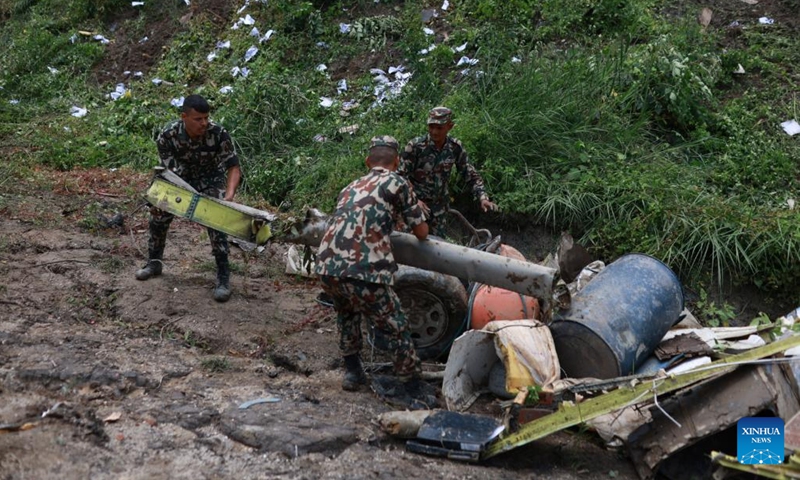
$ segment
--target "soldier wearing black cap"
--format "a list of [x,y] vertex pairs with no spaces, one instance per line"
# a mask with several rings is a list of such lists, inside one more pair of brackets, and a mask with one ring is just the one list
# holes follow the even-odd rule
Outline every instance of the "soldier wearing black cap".
[[425,240],[428,230],[421,207],[407,181],[395,173],[399,161],[397,140],[389,136],[379,136],[372,138],[366,163],[369,173],[351,183],[341,191],[331,223],[320,244],[315,271],[320,277],[323,291],[333,299],[340,333],[340,351],[344,358],[346,370],[342,384],[344,390],[355,390],[368,382],[358,356],[363,344],[361,326],[363,320],[382,331],[395,355],[394,367],[398,378],[411,386],[407,390],[412,391],[419,382],[421,367],[400,302],[392,287],[397,266],[392,253],[390,235],[395,227],[395,217],[402,217],[418,239]]
[[402,153],[398,173],[409,180],[418,198],[430,212],[428,222],[433,234],[444,236],[444,216],[449,208],[450,200],[448,185],[451,171],[454,167],[458,170],[483,211],[496,210],[496,205],[489,198],[485,191],[483,179],[469,162],[467,155],[460,141],[447,135],[454,125],[452,118],[452,111],[446,107],[439,106],[432,109],[428,117],[428,134],[414,139],[409,142]]

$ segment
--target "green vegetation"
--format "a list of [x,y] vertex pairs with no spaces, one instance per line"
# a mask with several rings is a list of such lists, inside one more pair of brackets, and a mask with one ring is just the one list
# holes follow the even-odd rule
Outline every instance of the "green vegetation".
[[[215,107],[213,117],[231,131],[243,162],[248,198],[293,211],[311,204],[330,210],[339,189],[363,171],[364,146],[374,133],[391,133],[403,141],[424,132],[424,113],[435,104],[446,104],[456,111],[455,135],[462,140],[504,211],[571,232],[607,260],[635,250],[663,259],[687,281],[708,285],[723,278],[799,299],[800,221],[788,204],[795,200],[800,142],[781,131],[780,122],[800,117],[796,94],[800,80],[798,31],[782,20],[800,8],[798,0],[777,0],[769,7],[776,23],[762,26],[754,9],[744,3],[720,7],[709,27],[700,26],[695,18],[703,4],[692,2],[584,0],[466,0],[454,2],[428,25],[436,34],[425,34],[420,14],[432,4],[419,1],[254,1],[239,15],[240,2],[231,2],[226,10],[194,5],[190,20],[183,2],[149,2],[136,10],[122,0],[80,0],[65,8],[55,0],[0,0],[0,137],[5,148],[6,165],[45,165],[57,168],[130,165],[143,170],[156,162],[152,136],[178,113],[169,100],[195,92],[206,95]],[[108,65],[109,57],[140,61],[139,42],[153,22],[176,33],[155,51],[142,79],[122,77],[123,64]],[[376,103],[374,69],[401,66],[412,75],[399,94]],[[262,35],[274,29],[271,39],[259,44],[247,25],[235,30],[229,27],[248,12]],[[716,321],[724,324],[731,312],[704,299]],[[115,101],[106,96],[124,79],[129,92]],[[72,105],[89,109],[86,118],[69,116]],[[248,63],[242,57],[252,44],[260,50]],[[231,76],[233,67],[249,67],[249,76]],[[480,61],[472,66],[455,64],[463,55]],[[114,40],[107,46],[91,38],[96,33]],[[333,98],[332,108],[320,107],[320,97]],[[347,91],[336,92],[341,78],[347,81]],[[231,48],[215,49],[216,42],[227,40]],[[355,134],[339,132],[356,123]],[[341,22],[351,25],[348,33],[340,31]],[[110,72],[101,84],[100,70]],[[233,92],[219,93],[228,84]]]

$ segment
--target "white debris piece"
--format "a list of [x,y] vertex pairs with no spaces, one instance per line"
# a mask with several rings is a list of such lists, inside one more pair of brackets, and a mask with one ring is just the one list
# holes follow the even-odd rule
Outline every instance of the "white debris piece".
[[154,85],[162,85],[160,84],[164,81],[162,79],[158,78],[154,78],[151,80]]
[[255,20],[248,14],[247,14],[244,19],[241,19],[243,24],[249,26],[253,25],[255,24]]
[[115,101],[124,96],[127,91],[126,86],[122,83],[120,83],[116,85],[115,90],[108,95],[111,99]]
[[737,69],[732,72],[735,74],[744,74],[746,73],[742,65],[740,64],[739,63]]
[[339,25],[340,33],[345,34],[349,33],[351,29],[351,24],[341,23]]
[[458,60],[456,66],[467,65],[471,65],[471,66],[476,64],[480,61],[477,59],[470,59],[469,57],[463,56]]
[[15,105],[19,104],[19,100],[17,99],[10,99],[9,102],[11,105]]
[[149,37],[148,36],[144,36],[144,37],[140,39],[138,43],[141,44],[142,44],[148,41],[149,39]]
[[314,141],[319,142],[323,142],[327,141],[327,139],[324,135],[320,134],[318,134],[313,137],[313,139]]
[[425,27],[424,26],[423,31],[425,34],[426,35],[434,35],[435,32],[432,29]]
[[432,51],[436,48],[436,45],[435,44],[431,44],[428,48],[420,50],[419,53],[421,55],[426,55]]
[[237,10],[237,14],[239,14],[246,9],[249,5],[249,0],[245,0],[245,1],[244,5]]
[[759,19],[759,23],[762,24],[769,25],[774,24],[774,19],[767,17],[760,17]]
[[468,43],[466,41],[465,43],[457,47],[453,48],[453,51],[456,52],[460,52],[464,51],[467,47]]
[[512,63],[521,63],[521,59],[519,57],[513,56],[511,60]]
[[246,52],[244,58],[245,62],[249,62],[258,52],[258,48],[255,46],[250,46]]
[[800,133],[800,125],[797,121],[793,119],[794,120],[785,121],[780,124],[783,129],[788,135],[793,136],[796,134]]
[[76,41],[78,37],[77,38],[77,34],[73,34],[70,38],[70,43],[74,44]]
[[323,72],[327,70],[327,66],[324,64],[320,64],[315,67],[315,70],[319,72]]
[[320,97],[320,101],[319,105],[324,108],[329,108],[334,104],[333,99],[332,99],[328,97]]
[[213,51],[207,55],[207,61],[212,62],[217,56],[216,51]]
[[185,4],[188,6],[192,5],[191,4],[191,1],[189,0],[184,0]]
[[231,44],[229,40],[223,42],[222,41],[218,41],[216,45],[216,49],[229,49]]
[[347,83],[346,79],[342,79],[338,82],[337,89],[337,93],[340,94],[348,90]]
[[131,4],[133,7],[142,6],[144,5],[144,2],[142,1],[135,1],[131,2]]
[[250,31],[249,35],[254,37],[258,37],[260,36],[260,32],[257,27],[252,27],[254,28]]
[[100,41],[103,45],[110,43],[110,40],[109,40],[105,37],[102,35],[98,34],[93,37],[94,40]]
[[403,72],[405,69],[405,67],[401,65],[400,65],[396,67],[392,66],[390,66],[388,72],[390,75],[399,72]]
[[233,91],[233,87],[231,86],[223,86],[223,87],[219,89],[219,93],[224,94],[228,94],[232,92]]
[[137,71],[133,73],[133,76],[136,78],[142,78],[143,76],[143,72],[141,71]]
[[274,30],[270,29],[259,39],[259,43],[263,43],[269,40],[275,32]]
[[84,108],[76,106],[72,106],[70,109],[70,113],[73,117],[80,118],[86,116],[88,112],[88,110]]
[[237,66],[236,66],[231,69],[231,75],[234,77],[240,75],[245,78],[249,75],[250,71],[247,67],[241,68]]
[[441,7],[441,10],[445,11],[448,10],[449,6],[449,2],[448,0],[444,0],[444,1]]
[[794,210],[795,205],[796,203],[794,199],[790,198],[788,199],[787,200],[787,206],[789,210]]
[[123,72],[123,75],[127,77],[131,75],[131,71],[127,70]]
[[373,88],[373,93],[376,99],[371,108],[387,99],[395,97],[399,95],[407,84],[412,75],[412,72],[405,72],[405,67],[401,65],[394,67],[389,67],[389,76],[393,75],[395,79],[390,79],[383,70],[376,68],[371,69],[370,73],[374,75],[373,80],[378,84]]
[[320,41],[321,42],[317,42],[316,46],[321,48],[328,49],[330,48],[328,44],[326,42]]
[[182,106],[184,102],[184,97],[182,96],[180,97],[171,99],[170,104],[175,107],[178,108],[182,107]]
[[47,66],[47,68],[50,73],[54,75],[60,72],[59,71],[55,68],[50,66]]

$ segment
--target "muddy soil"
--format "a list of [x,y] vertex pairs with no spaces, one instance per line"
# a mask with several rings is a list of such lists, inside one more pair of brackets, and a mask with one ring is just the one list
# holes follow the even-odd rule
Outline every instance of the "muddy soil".
[[[621,453],[606,450],[593,434],[577,431],[560,433],[478,465],[421,456],[406,451],[403,442],[384,435],[374,422],[380,413],[395,409],[370,391],[346,392],[340,389],[342,371],[337,352],[337,333],[332,311],[314,301],[319,291],[315,281],[285,274],[285,245],[275,244],[259,255],[247,255],[233,248],[234,295],[226,305],[213,302],[214,270],[206,233],[197,225],[176,219],[170,232],[163,276],[142,283],[132,275],[145,259],[147,218],[139,193],[148,182],[147,176],[123,170],[113,172],[96,170],[70,173],[37,172],[31,178],[14,183],[0,198],[0,423],[21,426],[17,431],[0,430],[0,478],[97,478],[514,478],[538,476],[549,478],[637,478],[631,464]],[[487,398],[482,406],[487,412],[499,412],[496,402]],[[241,404],[258,398],[270,400],[241,410]],[[366,360],[382,360],[364,349]]]

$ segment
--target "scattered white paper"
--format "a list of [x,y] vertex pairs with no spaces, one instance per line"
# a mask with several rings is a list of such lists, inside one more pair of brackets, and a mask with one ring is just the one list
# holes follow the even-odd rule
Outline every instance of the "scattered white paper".
[[272,37],[275,32],[274,30],[270,29],[259,39],[259,43],[263,43],[267,41]]
[[511,60],[512,63],[521,63],[521,59],[519,57],[513,56]]
[[465,50],[468,44],[466,41],[465,43],[453,49],[454,52],[461,52]]
[[141,6],[145,5],[144,4],[144,2],[142,1],[134,1],[130,4],[134,7]]
[[115,101],[125,95],[126,91],[127,91],[124,84],[123,83],[119,83],[118,85],[117,83],[115,90],[108,95],[113,100]]
[[795,119],[783,122],[780,125],[788,135],[793,136],[796,134],[800,133],[800,125]]
[[458,60],[456,66],[466,65],[474,65],[478,63],[480,61],[477,59],[470,59],[469,57],[463,56]]
[[217,56],[216,51],[213,51],[207,55],[207,61],[212,62]]
[[249,35],[254,37],[258,37],[260,36],[260,32],[257,27],[253,27],[250,32]]
[[163,80],[159,78],[154,78],[150,81],[155,85],[157,85],[157,86],[162,84]]
[[184,97],[182,96],[180,97],[171,99],[170,104],[175,107],[178,108],[182,107],[182,106],[184,102]]
[[338,94],[342,94],[343,92],[347,91],[348,88],[346,79],[341,79],[338,83],[337,88],[337,92]]
[[333,99],[332,99],[328,97],[320,97],[320,101],[319,105],[324,108],[330,108],[333,104]]
[[444,0],[443,5],[442,3],[441,9],[444,11],[448,10],[449,6],[449,2],[448,0]]
[[324,64],[320,64],[315,67],[315,70],[319,72],[323,72],[327,70],[327,66]]
[[228,94],[232,92],[233,91],[233,87],[231,86],[222,86],[224,87],[220,88],[219,93],[224,94]]
[[77,38],[77,34],[73,34],[70,38],[70,43],[74,44],[76,41],[78,37]]
[[471,71],[471,69],[469,68],[467,68],[460,71],[460,72],[462,76],[468,76]]
[[63,127],[64,131],[69,132],[71,132],[72,131],[70,127],[69,126],[65,126]]
[[102,35],[100,35],[98,34],[93,37],[94,40],[100,41],[103,45],[110,43],[110,40],[109,40]]
[[255,24],[255,21],[248,13],[243,20],[242,18],[242,23],[245,25],[250,26]]
[[244,58],[245,62],[249,62],[258,52],[258,48],[255,46],[250,46],[246,52]]
[[247,67],[241,68],[237,66],[236,66],[231,69],[231,74],[234,78],[235,77],[240,75],[245,78],[249,75],[250,71]]
[[734,21],[730,23],[728,27],[731,28],[735,28],[740,26],[740,22],[738,21]]
[[148,36],[144,36],[144,37],[140,39],[138,43],[141,44],[142,44],[148,41],[149,40]]
[[131,75],[131,71],[127,70],[123,72],[123,75],[127,77]]
[[424,26],[423,31],[425,34],[426,35],[434,35],[435,32],[432,29],[425,27]]
[[428,48],[420,50],[419,53],[421,55],[426,55],[432,51],[437,47],[435,46],[437,45],[433,44],[428,47]]
[[249,5],[249,0],[245,0],[245,1],[244,5],[237,10],[237,14],[239,14],[246,9]]
[[55,68],[50,66],[47,66],[47,68],[50,73],[54,75],[60,72],[59,71]]
[[340,33],[344,34],[349,33],[351,29],[351,25],[350,24],[340,23],[339,25]]
[[229,40],[223,42],[222,41],[218,41],[216,45],[216,49],[229,49],[231,44]]
[[192,5],[191,4],[191,1],[189,0],[184,0],[185,4],[188,6]]
[[795,206],[796,203],[794,199],[790,198],[791,199],[787,199],[787,205],[790,210],[793,210]]
[[405,68],[403,65],[401,65],[394,67],[395,66],[390,66],[388,70],[388,72],[390,75],[398,72],[402,72],[406,69]]
[[141,71],[137,71],[133,73],[133,76],[136,78],[142,78],[143,76],[143,72]]
[[327,141],[327,139],[324,135],[320,134],[318,134],[313,137],[313,140],[319,142],[323,142]]
[[330,48],[328,44],[325,42],[319,41],[321,42],[317,42],[316,46],[321,48],[328,49]]
[[770,25],[774,23],[774,19],[767,17],[760,17],[759,19],[759,23],[762,24]]
[[88,112],[88,110],[84,108],[76,106],[72,106],[70,109],[70,113],[73,117],[80,118],[86,116]]
[[738,68],[732,72],[735,74],[744,74],[746,73],[742,65],[740,64],[738,64]]
[[9,99],[9,103],[12,105],[16,105],[19,104],[19,100],[15,99],[11,99],[10,101]]

